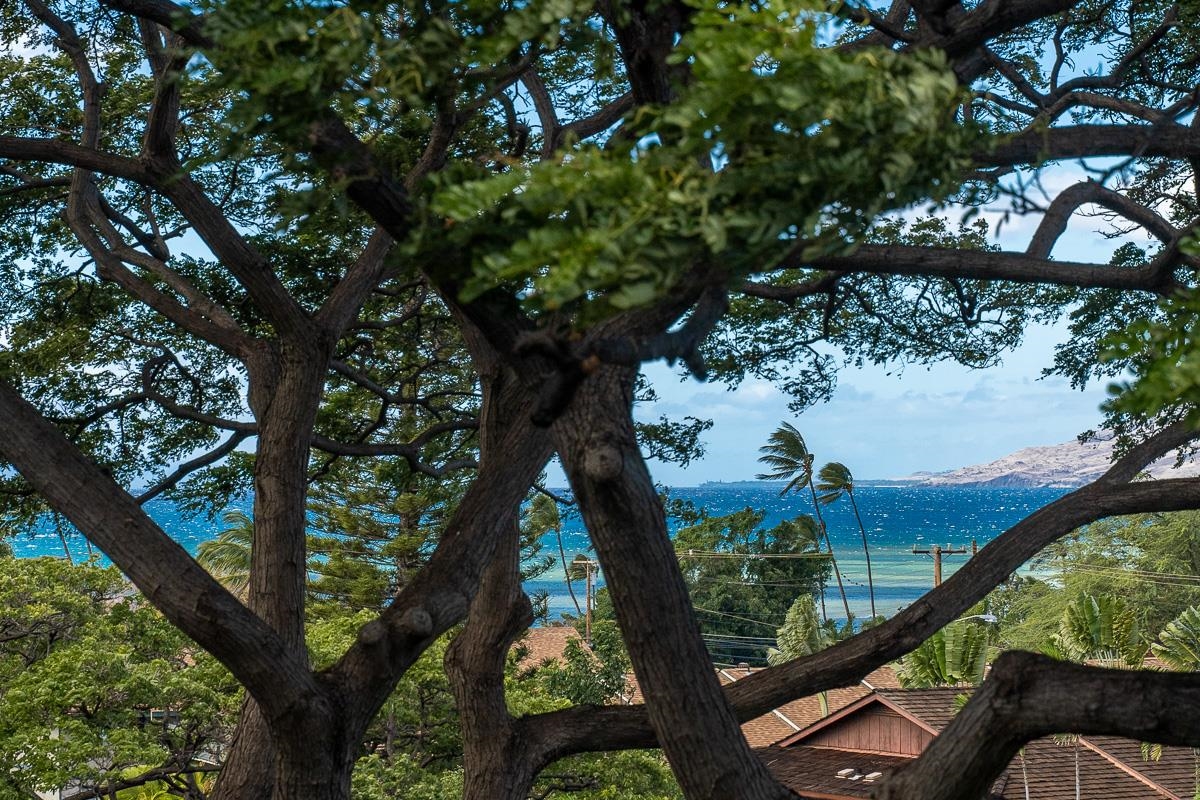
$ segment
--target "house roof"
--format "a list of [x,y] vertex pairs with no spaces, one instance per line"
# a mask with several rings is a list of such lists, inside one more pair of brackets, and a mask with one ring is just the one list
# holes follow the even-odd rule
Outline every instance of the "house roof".
[[524,648],[526,652],[517,664],[519,670],[528,670],[548,662],[565,663],[564,654],[567,644],[573,640],[582,641],[582,637],[575,628],[568,626],[548,626],[542,627],[530,628],[522,638],[516,642],[515,647]]
[[833,749],[802,746],[785,748],[778,745],[758,751],[760,758],[775,778],[785,785],[795,789],[803,786],[803,796],[817,798],[868,798],[880,779],[902,765],[911,762],[910,758],[876,754],[850,753]]
[[[1118,737],[1090,736],[1058,741],[1051,736],[1030,742],[992,786],[991,797],[1012,800],[1075,800],[1077,763],[1081,797],[1094,800],[1190,800],[1195,790],[1196,759],[1188,748],[1164,747],[1158,760],[1144,759],[1140,742]],[[880,689],[773,746],[759,751],[768,768],[781,782],[803,795],[824,798],[860,798],[869,796],[872,784],[837,776],[839,770],[851,769],[864,776],[876,771],[883,773],[877,780],[884,781],[889,773],[911,761],[913,756],[887,752],[881,739],[878,753],[827,745],[831,738],[821,732],[862,724],[857,731],[873,731],[867,721],[873,708],[884,707],[915,728],[937,734],[953,717],[957,710],[956,698],[970,689],[940,688],[915,690]]]
[[[820,700],[814,695],[789,702],[770,712],[743,724],[742,730],[752,748],[766,747],[790,736],[823,718]],[[583,639],[572,626],[551,626],[530,629],[516,645],[528,650],[518,663],[518,669],[529,670],[548,661],[563,662],[563,653],[568,642]],[[860,684],[831,690],[827,693],[829,712],[834,712],[870,694],[874,688],[899,688],[899,682],[893,667],[885,665],[870,673]],[[739,666],[716,669],[721,685],[726,685],[758,672],[761,668]],[[644,701],[635,675],[629,673],[626,677],[626,689],[614,702],[636,704]]]
[[[815,694],[786,703],[762,716],[743,723],[742,727],[743,733],[752,748],[766,747],[787,738],[823,718],[820,701]],[[899,685],[895,672],[890,666],[884,666],[870,673],[862,684],[828,691],[828,707],[831,714],[871,693],[871,687]],[[718,676],[723,685],[745,678],[760,669],[739,667],[719,669]]]

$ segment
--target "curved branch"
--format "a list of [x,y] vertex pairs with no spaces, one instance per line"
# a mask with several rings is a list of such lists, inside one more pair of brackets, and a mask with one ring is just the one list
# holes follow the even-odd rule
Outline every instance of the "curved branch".
[[1078,0],[985,0],[969,13],[956,20],[951,31],[944,35],[929,33],[919,38],[911,47],[928,47],[941,49],[952,59],[967,55],[998,35],[1010,31],[1032,22],[1068,9],[1075,5]]
[[[1143,291],[1165,294],[1178,287],[1172,276],[1173,262],[1164,264],[1157,260],[1146,266],[1130,269],[1087,263],[1053,261],[1020,253],[966,250],[902,245],[864,245],[850,255],[824,257],[807,261],[784,259],[780,268],[807,267],[821,269],[837,274],[862,273],[991,280],[1062,285],[1084,288],[1112,288]],[[771,288],[772,299],[788,300],[814,293],[810,283],[802,283],[792,287],[781,286]]]
[[547,158],[556,150],[560,127],[560,122],[553,101],[545,84],[534,68],[530,68],[520,79],[528,91],[542,128],[543,139],[540,155],[543,160]]
[[308,315],[283,284],[262,253],[249,242],[198,184],[171,159],[156,159],[145,162],[153,168],[152,178],[154,188],[172,201],[180,213],[189,221],[211,251],[245,289],[266,319],[286,338],[307,343],[314,338],[313,326]]
[[835,290],[842,275],[836,273],[824,274],[798,284],[788,285],[765,284],[754,281],[746,281],[737,289],[741,294],[762,299],[774,300],[790,306],[794,305],[797,300],[816,294],[829,294]]
[[634,98],[632,92],[627,92],[590,115],[573,121],[564,125],[557,130],[553,144],[556,149],[566,137],[572,136],[582,140],[602,132],[618,122],[624,115],[634,108]]
[[220,660],[262,706],[267,715],[282,722],[302,699],[320,691],[306,665],[289,650],[272,628],[243,605],[205,571],[143,511],[134,499],[72,444],[31,405],[19,396],[6,382],[0,381],[0,417],[5,428],[0,440],[0,452],[38,492],[108,556],[168,620]]
[[0,158],[18,161],[33,161],[74,167],[132,181],[144,185],[151,184],[150,175],[138,160],[105,153],[92,148],[61,140],[8,136],[0,136]]
[[1178,673],[1109,669],[1065,663],[1040,655],[1015,651],[1000,655],[987,679],[963,708],[915,761],[884,781],[875,795],[878,800],[919,797],[930,800],[983,796],[991,782],[1002,772],[1024,744],[1036,738],[1055,733],[1100,734],[1117,735],[1160,744],[1200,746],[1200,718],[1194,712],[1200,702],[1200,673]]
[[981,153],[977,160],[983,166],[1011,166],[1069,159],[1110,156],[1155,157],[1186,159],[1200,156],[1200,138],[1186,126],[1170,123],[1157,125],[1081,125],[1054,127],[1042,130],[1030,130],[1000,142],[988,152]]
[[350,456],[371,457],[398,456],[404,458],[413,470],[432,477],[442,477],[451,472],[477,466],[477,462],[472,459],[460,459],[449,461],[439,467],[434,467],[421,460],[420,450],[434,437],[448,432],[479,429],[478,420],[460,420],[434,424],[408,442],[402,443],[341,442],[320,436],[313,436],[312,447],[335,456]]
[[165,43],[159,24],[139,17],[138,28],[154,79],[155,89],[143,137],[143,148],[146,154],[152,158],[175,157],[175,140],[179,119],[180,97],[180,81],[190,53],[182,50],[183,40],[181,36],[168,33]]
[[152,362],[148,362],[143,369],[143,390],[147,397],[152,400],[173,416],[201,423],[216,428],[251,435],[257,434],[258,430],[257,424],[252,422],[241,422],[220,417],[174,401],[154,388],[148,368]]
[[393,237],[376,227],[358,258],[334,288],[314,318],[315,322],[324,328],[329,336],[339,337],[354,318],[363,303],[384,275],[388,257],[394,243]]
[[172,473],[145,490],[135,498],[138,504],[142,505],[175,486],[184,478],[196,470],[216,462],[223,458],[236,449],[241,442],[248,438],[251,434],[245,431],[235,431],[226,441],[216,448],[209,452],[183,463]]
[[[244,358],[249,351],[252,341],[228,312],[195,287],[192,283],[157,258],[129,247],[105,217],[102,207],[104,203],[92,183],[82,185],[74,192],[66,213],[68,223],[76,237],[95,261],[100,277],[114,282],[139,301],[161,314],[164,318],[235,357]],[[187,306],[133,273],[122,261],[140,266],[156,276],[187,301]],[[94,224],[107,243],[93,229]]]
[[196,13],[184,6],[167,0],[101,0],[102,4],[114,9],[128,13],[138,18],[152,21],[182,36],[189,44],[200,47],[210,47],[214,45],[214,41],[204,33],[204,16]]
[[1054,91],[1046,96],[1047,103],[1053,104],[1069,93],[1089,89],[1112,89],[1119,88],[1124,77],[1131,67],[1163,38],[1170,30],[1178,25],[1178,5],[1172,5],[1163,16],[1163,21],[1144,39],[1136,45],[1114,65],[1107,75],[1083,75],[1057,86]]
[[1150,209],[1140,205],[1122,194],[1111,190],[1091,180],[1075,184],[1059,193],[1051,203],[1029,244],[1025,255],[1037,258],[1048,258],[1059,237],[1065,232],[1071,217],[1082,205],[1089,204],[1099,205],[1141,226],[1163,242],[1171,242],[1180,234],[1168,221]]
[[[1034,512],[992,541],[950,578],[886,622],[823,651],[754,674],[726,688],[726,695],[740,720],[750,720],[796,698],[855,683],[872,670],[911,651],[932,634],[959,616],[1048,544],[1080,526],[1110,516],[1156,511],[1170,511],[1200,508],[1200,479],[1179,479],[1126,483],[1148,464],[1200,436],[1200,432],[1177,422],[1129,451],[1098,480]],[[644,706],[573,708],[528,718],[528,735],[538,736],[545,763],[576,752],[654,747],[655,739]]]

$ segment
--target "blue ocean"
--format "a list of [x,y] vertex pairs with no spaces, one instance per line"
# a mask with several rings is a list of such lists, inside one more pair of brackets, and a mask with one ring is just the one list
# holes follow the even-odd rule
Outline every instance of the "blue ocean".
[[[981,547],[1022,518],[1065,493],[1060,489],[991,489],[859,486],[855,493],[870,547],[878,612],[890,616],[933,587],[933,562],[929,555],[913,554],[913,549],[929,549],[933,545],[970,551],[973,540]],[[671,497],[691,501],[715,516],[749,508],[766,511],[765,527],[812,511],[811,498],[804,494],[779,495],[770,485],[712,484],[669,489]],[[822,508],[853,612],[860,620],[869,617],[869,600],[861,538],[850,504],[845,498]],[[221,530],[221,520],[185,519],[171,503],[157,499],[147,505],[148,512],[189,551]],[[49,530],[10,541],[17,556],[70,556],[76,560],[86,560],[91,552],[80,536]],[[527,591],[548,593],[551,620],[574,610],[560,566],[526,584]],[[564,544],[569,561],[577,553],[589,553],[589,540],[580,519],[568,513],[564,531]],[[957,555],[944,558],[944,577],[950,576],[967,558]],[[841,609],[835,585],[826,592],[830,617]],[[545,542],[545,553],[558,552],[552,533]],[[582,600],[583,586],[574,587]],[[603,586],[603,573],[599,575],[598,585]]]

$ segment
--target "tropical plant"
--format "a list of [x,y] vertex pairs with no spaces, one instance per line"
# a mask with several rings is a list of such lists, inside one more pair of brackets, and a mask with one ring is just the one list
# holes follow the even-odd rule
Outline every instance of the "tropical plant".
[[230,509],[222,513],[222,520],[228,526],[213,539],[200,543],[196,551],[196,560],[234,594],[244,599],[248,590],[251,568],[251,558],[254,536],[254,520],[242,510]]
[[[1200,671],[1200,608],[1193,606],[1184,610],[1160,632],[1156,642],[1150,646],[1154,655],[1172,670],[1194,672]],[[1193,748],[1194,774],[1194,787],[1193,800],[1200,800],[1200,748]],[[1156,759],[1161,756],[1161,745],[1151,745],[1151,752]]]
[[818,498],[822,504],[831,504],[843,496],[849,498],[860,531],[866,564],[872,620],[877,617],[871,560],[868,539],[854,495],[854,482],[852,474],[846,466],[838,462],[831,462],[824,465],[818,473],[816,488],[820,493]]
[[989,630],[983,625],[972,620],[958,620],[941,629],[915,649],[897,662],[897,675],[903,687],[910,688],[924,688],[938,686],[975,686],[982,682],[985,672],[990,640]]
[[190,768],[197,758],[225,749],[240,700],[240,692],[226,671],[209,654],[202,652],[133,591],[115,568],[73,563],[58,558],[0,559],[0,762],[5,766],[0,797],[7,799],[38,797],[37,790],[71,787],[73,795],[114,797],[118,788],[157,788],[164,779],[185,788],[194,783]]
[[813,518],[804,514],[768,529],[762,526],[765,512],[746,509],[729,515],[707,517],[677,531],[673,543],[692,602],[699,613],[701,628],[713,655],[734,663],[744,660],[760,663],[766,660],[767,645],[798,596],[811,596],[828,572],[828,557],[821,552],[819,528]]
[[767,444],[761,447],[759,461],[767,465],[770,471],[755,476],[763,480],[787,480],[788,482],[780,493],[781,497],[791,491],[800,491],[800,487],[807,487],[810,492],[819,530],[828,552],[843,605],[847,621],[853,620],[841,575],[820,507],[814,484],[813,466],[815,458],[809,450],[801,433],[789,422],[784,422],[769,436]]
[[[1035,561],[1040,570],[1053,570],[1068,599],[1080,594],[1107,595],[1123,598],[1134,612],[1141,630],[1148,632],[1160,630],[1187,608],[1200,603],[1200,513],[1189,511],[1161,514],[1141,514],[1098,521],[1077,530],[1050,546]],[[1055,623],[1063,608],[1044,604],[1042,616],[1053,614]]]
[[[526,798],[541,764],[526,745],[556,735],[556,754],[658,738],[690,797],[706,797],[719,782],[748,797],[783,795],[748,748],[713,678],[632,423],[631,397],[640,363],[664,357],[733,381],[753,370],[804,404],[831,384],[826,341],[853,360],[994,363],[1030,323],[1076,309],[1062,371],[1079,380],[1190,365],[1160,327],[1099,359],[1096,342],[1139,317],[1153,317],[1186,339],[1197,327],[1177,288],[1195,285],[1193,171],[1196,4],[1113,2],[893,3],[890,11],[801,2],[326,3],[266,1],[28,0],[4,6],[0,106],[0,393],[2,517],[32,528],[50,507],[101,548],[183,632],[222,661],[252,697],[216,796],[346,800],[351,759],[375,713],[423,652],[470,615],[469,629],[506,635],[511,603],[471,603],[506,568],[519,508],[552,451],[559,454],[604,567],[651,713],[610,709],[625,725],[554,727],[560,719],[506,715],[503,669],[465,676],[481,698],[462,782],[476,796]],[[348,460],[379,459],[400,474],[475,475],[417,574],[324,673],[313,674],[305,645],[308,490]],[[214,509],[253,486],[256,541],[249,602],[240,604],[146,515],[145,501],[164,494]],[[941,222],[890,225],[883,213],[954,199],[970,209],[1012,192],[1020,210],[1049,208],[1027,251],[998,253],[978,226],[956,233]],[[1050,258],[1072,216],[1097,206],[1152,236],[1103,265]],[[1060,521],[1185,503],[1186,491],[1149,499],[1114,478],[1062,500]],[[1122,168],[1065,188],[1048,207],[1032,194],[1044,164],[1116,158]],[[1173,428],[1123,462],[1118,475],[1185,441]],[[915,608],[892,627],[924,634],[941,615]],[[990,587],[966,581],[947,607],[976,600]],[[785,700],[790,681],[778,680],[755,701]],[[989,576],[1015,570],[994,547]],[[880,636],[842,667],[866,666]]]
[[1160,632],[1156,642],[1151,644],[1151,653],[1173,670],[1195,672],[1200,671],[1200,609],[1194,606],[1186,609]]
[[1141,666],[1149,645],[1141,635],[1135,613],[1122,598],[1105,595],[1098,596],[1081,594],[1071,600],[1063,614],[1058,631],[1044,649],[1049,654],[1071,661],[1096,661],[1108,665]]
[[[807,594],[797,597],[788,611],[783,626],[776,631],[776,647],[767,649],[767,663],[772,666],[797,658],[813,654],[831,645],[837,640],[836,635],[818,621],[816,605],[812,596]],[[821,691],[816,694],[822,716],[828,716],[829,710],[828,691]]]
[[815,603],[811,595],[806,594],[797,597],[788,610],[783,626],[779,628],[776,634],[776,647],[768,649],[768,663],[774,665],[796,658],[813,654],[827,647],[836,640],[833,634],[818,620]]

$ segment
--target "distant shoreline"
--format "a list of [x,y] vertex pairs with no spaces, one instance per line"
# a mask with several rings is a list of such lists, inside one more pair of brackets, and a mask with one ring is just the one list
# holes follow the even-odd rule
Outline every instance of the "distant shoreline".
[[[1035,490],[1044,489],[1063,489],[1078,488],[1073,486],[1048,484],[1030,485],[1006,485],[994,483],[976,483],[932,484],[923,479],[910,480],[902,479],[855,479],[855,486],[866,488],[896,488],[969,490],[992,489],[1016,490],[1025,489]],[[781,482],[745,480],[747,481],[707,481],[695,486],[671,486],[670,489],[700,489],[713,490],[730,489],[781,490],[787,483]]]

